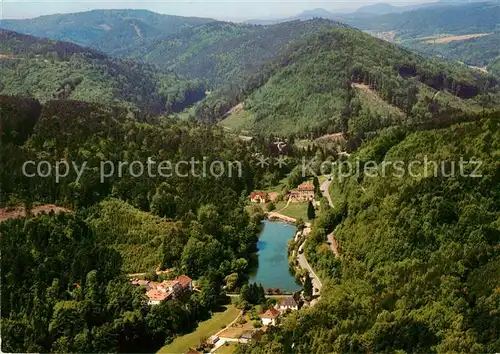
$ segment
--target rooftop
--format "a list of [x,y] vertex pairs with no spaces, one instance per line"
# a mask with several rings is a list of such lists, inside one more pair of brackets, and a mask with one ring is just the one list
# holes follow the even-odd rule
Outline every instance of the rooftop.
[[294,298],[291,296],[286,296],[288,297],[283,297],[279,303],[279,306],[288,307],[297,307],[298,305]]
[[173,287],[181,282],[178,281],[180,280],[175,279],[177,280],[166,280],[159,284],[162,286],[169,287]]
[[189,277],[185,275],[180,275],[176,280],[183,288],[187,287],[192,281],[193,280]]
[[262,318],[264,318],[273,319],[278,317],[280,313],[279,312],[279,311],[272,307],[271,307],[264,313],[259,316]]
[[267,193],[265,192],[252,192],[250,196],[251,199],[253,199],[257,197],[263,198],[267,198]]
[[169,298],[170,297],[172,293],[170,292],[165,292],[158,290],[154,289],[150,289],[146,294],[150,300],[155,301],[162,301]]
[[303,183],[298,186],[298,190],[301,191],[314,191],[315,189],[314,185],[312,184]]

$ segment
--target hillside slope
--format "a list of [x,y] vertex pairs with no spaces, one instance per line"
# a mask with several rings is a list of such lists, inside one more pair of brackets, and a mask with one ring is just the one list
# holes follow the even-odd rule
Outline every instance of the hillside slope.
[[186,106],[204,97],[204,86],[198,81],[189,81],[175,74],[161,72],[150,66],[131,61],[111,58],[100,52],[71,43],[48,40],[0,29],[0,94],[31,96],[42,101],[53,99],[74,99],[92,102],[112,104],[141,109],[146,113],[156,114],[181,110]]
[[410,36],[415,37],[449,33],[458,34],[480,33],[496,31],[500,29],[500,4],[493,2],[489,3],[484,2],[480,3],[474,3],[458,6],[451,5],[420,9],[405,12],[398,14],[389,14],[361,20],[357,22],[348,23],[362,29],[384,31],[396,30],[401,36]]
[[87,46],[108,52],[132,45],[138,45],[149,38],[174,34],[179,32],[186,28],[194,27],[214,21],[210,19],[164,15],[145,10],[119,9],[121,10],[95,10],[84,12],[43,16],[31,19],[13,20],[2,20],[0,27],[31,35],[64,41],[69,41],[83,46]]
[[[498,83],[495,79],[469,69],[462,65],[430,60],[356,30],[346,29],[334,29],[309,38],[281,55],[280,60],[266,66],[256,75],[252,75],[242,87],[226,86],[209,96],[197,106],[197,117],[209,122],[229,117],[232,126],[239,126],[256,133],[293,134],[304,135],[312,131],[327,133],[343,131],[356,135],[401,123],[400,114],[383,115],[365,110],[366,102],[359,102],[364,98],[354,91],[351,84],[360,83],[368,85],[387,105],[396,107],[405,113],[407,122],[411,123],[420,120],[445,119],[462,111],[472,111],[481,109],[477,99],[486,97],[489,106],[498,100]],[[244,102],[242,110],[230,111],[233,107]],[[245,124],[235,124],[240,117]]]
[[[313,233],[306,243],[311,247],[305,250],[315,269],[325,275],[321,299],[315,306],[297,312],[284,320],[276,330],[268,332],[261,342],[238,348],[237,354],[265,354],[270,347],[276,352],[287,353],[296,348],[306,348],[310,353],[353,352],[437,352],[496,352],[500,346],[500,292],[498,286],[500,279],[500,123],[496,115],[480,121],[452,126],[445,129],[415,132],[393,131],[367,144],[349,158],[352,164],[360,161],[358,173],[342,179],[338,173],[334,174],[331,191],[336,208],[316,219]],[[334,230],[343,257],[337,260],[326,245],[326,234]],[[466,164],[461,175],[457,162],[482,161],[482,165],[476,171],[477,163]],[[425,169],[424,158],[438,165],[438,173],[434,176],[432,167]],[[363,174],[363,167],[369,161],[378,165]],[[395,162],[403,162],[403,176],[395,166]],[[409,171],[411,161],[421,161]],[[455,162],[453,177],[448,177]]]
[[226,83],[239,81],[241,75],[255,72],[267,61],[277,58],[282,50],[293,43],[302,40],[312,34],[318,33],[328,28],[344,26],[336,22],[317,19],[303,22],[298,21],[268,26],[262,26],[217,22],[186,30],[176,35],[156,39],[136,49],[130,48],[117,54],[157,65],[161,68],[168,69],[187,77],[205,79],[213,87]]

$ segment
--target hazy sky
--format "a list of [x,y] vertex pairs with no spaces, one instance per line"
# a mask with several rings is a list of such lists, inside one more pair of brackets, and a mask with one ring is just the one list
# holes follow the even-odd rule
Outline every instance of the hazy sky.
[[[119,0],[109,1],[69,0],[40,0],[36,1],[14,0],[1,0],[2,4],[1,18],[27,18],[56,13],[78,12],[94,9],[114,9],[119,8],[146,9],[160,13],[185,16],[192,16],[209,17],[224,20],[243,20],[253,18],[276,18],[294,15],[302,11],[317,8],[323,8],[330,11],[346,12],[364,5],[386,1],[380,0],[341,1],[337,0],[323,1],[296,1],[234,0],[209,1],[197,0],[171,0],[143,1]],[[394,5],[406,5],[416,2],[405,0],[393,0],[388,2]],[[432,2],[438,0],[423,0],[418,2]]]

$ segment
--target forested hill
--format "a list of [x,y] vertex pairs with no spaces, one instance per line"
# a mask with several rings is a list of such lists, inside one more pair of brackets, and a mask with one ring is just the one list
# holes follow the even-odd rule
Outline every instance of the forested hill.
[[[266,171],[255,166],[252,152],[243,142],[224,134],[221,128],[168,119],[139,122],[125,109],[72,100],[54,100],[41,105],[36,100],[0,95],[0,201],[2,209],[0,228],[2,301],[1,306],[2,352],[23,353],[71,353],[153,353],[176,337],[195,330],[198,322],[209,319],[214,311],[220,311],[226,277],[231,275],[233,287],[240,287],[247,279],[247,268],[256,247],[262,214],[251,216],[245,211],[243,196],[253,189],[253,183],[261,181]],[[124,272],[154,272],[151,279],[157,280],[154,268],[176,268],[169,280],[184,273],[197,281],[197,291],[179,296],[155,306],[149,306],[145,288],[133,287]],[[42,177],[33,172],[32,179],[22,172],[21,166],[29,160],[49,162],[52,167],[63,161],[83,167],[80,179],[73,170],[57,182],[54,175]],[[202,171],[201,161],[211,166],[212,162],[242,162],[241,174],[222,168],[223,174]],[[30,206],[47,203],[65,206],[65,214],[31,215]],[[151,172],[128,169],[118,172],[118,164],[135,161],[145,165],[150,158],[158,162]],[[186,166],[159,172],[159,161],[176,163],[192,159],[199,161],[197,172]],[[27,216],[5,221],[5,207],[26,207]],[[105,180],[101,180],[103,160],[117,167]]]
[[[315,306],[295,313],[283,321],[278,328],[267,331],[263,341],[238,348],[237,354],[290,353],[381,353],[385,352],[430,353],[494,353],[500,349],[500,188],[500,122],[497,114],[476,122],[456,125],[443,129],[408,133],[401,130],[393,130],[368,143],[350,157],[352,164],[360,160],[360,173],[341,180],[337,170],[334,176],[330,193],[334,198],[335,207],[315,220],[313,233],[306,243],[305,252],[310,263],[318,274],[322,274],[323,286],[321,299]],[[337,260],[327,244],[327,234],[334,229],[343,256]],[[402,175],[390,164],[401,163],[407,167],[411,161],[423,162],[409,174],[407,168]],[[475,163],[465,164],[461,175],[458,163],[462,157],[464,161],[482,161],[481,167]],[[362,173],[366,162],[376,162],[378,167]],[[424,158],[437,163],[437,175],[431,163],[428,169],[423,165]]]
[[198,80],[187,80],[174,73],[160,71],[152,66],[132,61],[112,58],[96,50],[82,47],[72,43],[43,39],[6,30],[0,30],[0,94],[5,94],[31,96],[42,101],[53,99],[72,99],[117,105],[141,110],[145,113],[159,114],[179,111],[205,97],[205,86]]
[[304,135],[312,131],[322,133],[342,131],[356,135],[393,125],[434,120],[444,120],[462,112],[474,111],[493,106],[498,100],[498,83],[496,79],[472,70],[463,65],[426,58],[353,29],[331,29],[310,37],[281,54],[279,59],[263,67],[258,73],[249,76],[243,85],[226,85],[199,104],[196,113],[197,118],[212,122],[225,118],[221,123],[233,129],[244,129],[263,134],[275,133],[280,135],[295,134]]
[[428,36],[436,34],[456,34],[487,33],[500,30],[500,5],[496,2],[482,2],[456,6],[451,5],[420,9],[412,11],[408,11],[398,14],[390,14],[349,22],[352,25],[362,29],[382,31],[386,31],[395,30],[399,35],[418,37]]
[[205,79],[214,87],[227,83],[237,83],[241,76],[257,71],[263,64],[278,57],[282,51],[290,45],[329,28],[346,26],[337,22],[319,19],[305,21],[295,21],[266,26],[217,22],[185,30],[175,35],[155,39],[136,48],[130,47],[126,50],[115,53],[131,58],[158,65],[161,68],[168,69],[190,78],[200,78]]
[[137,45],[150,38],[173,34],[186,29],[214,21],[215,20],[205,18],[187,17],[164,15],[145,10],[119,9],[121,10],[95,10],[77,13],[48,15],[31,19],[13,20],[2,20],[0,27],[40,37],[73,42],[80,45],[96,48],[103,51],[108,52],[135,44]]

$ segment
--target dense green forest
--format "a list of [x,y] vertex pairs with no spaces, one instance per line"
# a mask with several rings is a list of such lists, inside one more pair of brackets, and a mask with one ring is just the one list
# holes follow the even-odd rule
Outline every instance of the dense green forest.
[[152,352],[172,340],[174,336],[192,331],[200,320],[208,318],[212,310],[218,307],[221,288],[220,278],[215,272],[199,279],[201,292],[175,300],[167,301],[152,307],[146,305],[145,289],[133,286],[121,273],[122,258],[119,253],[109,247],[104,246],[97,236],[80,217],[73,215],[44,215],[36,218],[7,220],[0,224],[2,254],[2,352],[57,352],[61,353],[76,352],[98,353],[109,352]]
[[[240,286],[247,280],[247,269],[255,252],[262,214],[248,215],[244,208],[246,195],[264,180],[263,174],[275,173],[277,178],[283,178],[273,166],[263,170],[254,166],[253,154],[258,151],[266,152],[270,143],[260,140],[248,146],[231,135],[225,135],[221,128],[168,119],[139,121],[127,109],[69,100],[49,101],[42,105],[34,99],[0,96],[2,135],[0,181],[2,207],[26,206],[28,217],[0,223],[2,251],[9,254],[2,258],[2,350],[15,352],[150,352],[171,341],[175,335],[189,332],[221,304],[221,291],[225,277],[230,276],[233,286]],[[124,272],[150,272],[158,267],[174,269],[172,275],[187,274],[197,280],[202,290],[193,295],[154,307],[147,307],[143,291],[131,287],[123,276]],[[126,169],[121,176],[118,171],[101,182],[99,170],[102,161],[147,161],[148,157],[157,161],[189,161],[193,158],[209,164],[214,161],[242,161],[241,176],[237,168],[233,174],[189,173],[189,165],[171,176],[151,175],[136,176]],[[86,161],[84,172],[79,178],[74,170],[57,182],[54,176],[27,177],[22,174],[22,165],[29,160],[50,162],[52,169],[63,160],[80,167]],[[55,203],[73,211],[66,214],[33,217],[28,214],[31,207],[42,203]]]
[[[294,134],[305,135],[314,130],[323,133],[340,131],[356,135],[390,126],[426,120],[440,120],[466,112],[471,112],[494,106],[499,100],[498,82],[495,78],[475,72],[462,65],[427,59],[389,43],[351,29],[332,29],[308,38],[306,42],[298,44],[281,56],[280,60],[267,64],[258,74],[250,75],[242,85],[228,84],[210,95],[196,107],[196,118],[212,122],[226,117],[222,124],[264,134],[274,133],[281,135]],[[372,94],[366,95],[351,86],[361,84]],[[381,106],[380,110],[374,107]]]
[[33,97],[42,101],[53,99],[74,99],[92,102],[119,105],[134,109],[140,109],[145,113],[155,114],[177,112],[205,97],[205,89],[201,80],[187,80],[180,76],[171,72],[162,72],[153,67],[128,60],[115,59],[95,50],[81,47],[71,43],[43,39],[0,29],[0,94],[21,95]]
[[134,50],[131,48],[118,54],[155,64],[162,68],[168,69],[187,77],[205,79],[213,88],[227,82],[237,83],[242,75],[256,72],[263,64],[272,59],[278,58],[282,50],[293,43],[303,40],[312,34],[320,32],[328,28],[344,26],[336,22],[325,20],[318,19],[309,21],[297,21],[268,26],[247,25],[224,22],[216,22],[185,30],[176,35],[159,38]]
[[100,10],[80,13],[44,16],[30,20],[10,20],[2,22],[1,27],[27,34],[59,40],[69,41],[96,49],[112,55],[124,57],[155,65],[162,69],[171,71],[189,78],[205,80],[211,88],[230,81],[237,82],[242,74],[254,72],[264,63],[271,59],[278,57],[279,53],[290,44],[327,28],[345,26],[337,22],[318,19],[311,21],[296,21],[267,26],[262,26],[216,21],[207,19],[171,16],[156,14],[148,11],[120,10]]
[[[500,86],[498,78],[462,64],[423,56],[333,21],[317,19],[262,26],[162,15],[140,10],[103,10],[3,22],[0,26],[53,39],[47,39],[0,29],[0,215],[24,206],[27,216],[0,221],[2,352],[154,352],[178,336],[191,332],[228,301],[225,290],[240,291],[244,306],[264,302],[262,286],[246,286],[255,257],[264,212],[259,208],[247,208],[249,192],[284,184],[291,188],[312,177],[301,174],[302,157],[314,159],[311,167],[318,174],[322,161],[337,159],[364,167],[377,162],[376,177],[366,171],[340,179],[346,165],[335,165],[330,191],[335,206],[331,209],[323,198],[317,210],[310,202],[308,213],[313,229],[303,249],[308,261],[323,282],[321,297],[314,306],[289,314],[278,327],[268,328],[260,341],[238,347],[237,353],[419,352],[498,352],[500,346]],[[496,4],[470,4],[470,14],[456,14],[450,6],[373,18],[380,31],[394,30],[407,36],[496,31]],[[487,66],[494,75],[500,63],[493,35],[466,41],[437,44],[413,42],[423,52]],[[196,290],[150,307],[144,288],[131,286],[129,277],[141,276],[151,280],[173,279],[184,273],[196,281]],[[412,166],[419,176],[400,175],[395,162],[438,161],[436,176],[427,176],[423,163]],[[320,146],[310,139],[337,132],[347,153]],[[32,209],[45,203],[64,207],[66,212],[33,215]],[[286,165],[259,166],[257,157],[272,158],[286,154]],[[336,259],[326,237],[333,230],[342,255]],[[478,171],[473,164],[458,166],[460,160],[482,161]],[[463,173],[481,173],[481,178],[459,176]],[[314,292],[307,276],[307,298]],[[318,178],[313,181],[320,196]]]
[[0,27],[22,33],[62,41],[69,41],[84,46],[91,47],[109,53],[131,46],[137,46],[152,38],[174,34],[187,29],[215,21],[205,18],[187,17],[164,15],[145,10],[121,9],[114,10],[95,10],[84,12],[43,16],[31,19],[9,20],[3,19]]
[[[362,167],[368,160],[380,163],[375,170],[339,180],[336,174],[330,190],[336,207],[322,213],[316,221],[310,242],[305,252],[325,281],[321,299],[314,307],[295,313],[284,321],[280,327],[267,332],[261,343],[240,347],[236,353],[284,353],[369,352],[496,352],[500,347],[500,294],[498,286],[500,281],[500,193],[500,121],[497,113],[478,122],[457,124],[444,129],[414,132],[391,129],[365,145],[348,159],[353,162],[359,159]],[[391,168],[382,176],[383,163],[402,161],[407,164],[416,159],[423,162],[412,171],[421,177],[402,176]],[[342,257],[337,260],[326,244],[326,234],[333,230],[339,243]],[[474,172],[476,165],[470,164],[464,166],[464,178],[460,175],[458,163],[461,157],[466,161],[483,161],[477,172],[482,178],[466,177]],[[433,165],[426,171],[423,158],[438,162],[438,173],[433,178]],[[455,161],[455,177],[448,177]]]

